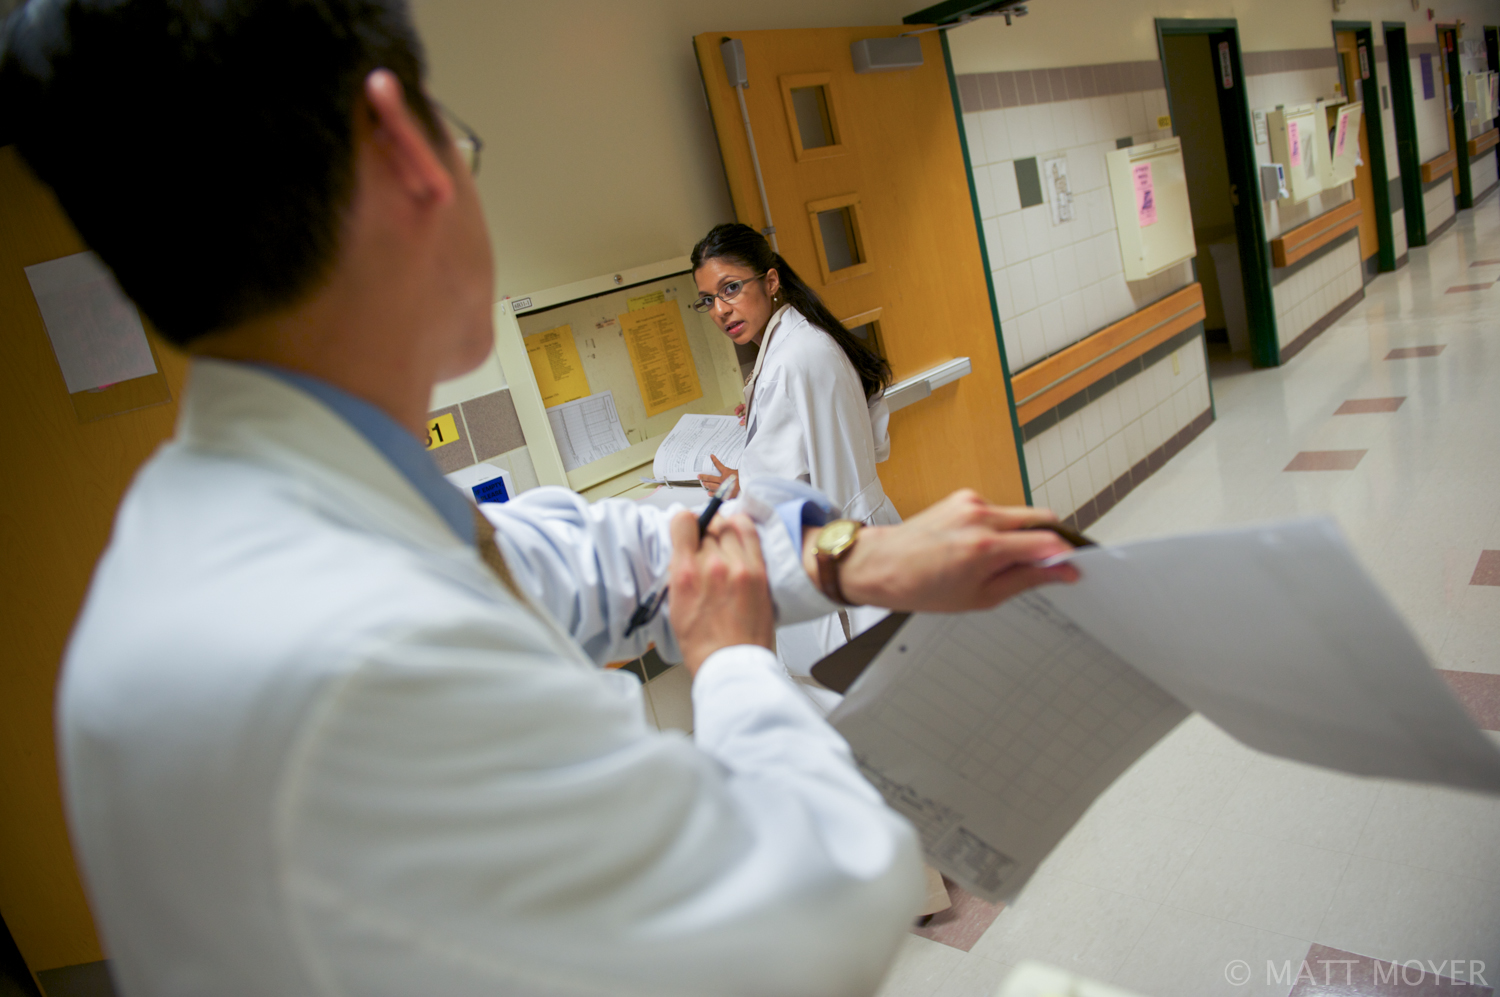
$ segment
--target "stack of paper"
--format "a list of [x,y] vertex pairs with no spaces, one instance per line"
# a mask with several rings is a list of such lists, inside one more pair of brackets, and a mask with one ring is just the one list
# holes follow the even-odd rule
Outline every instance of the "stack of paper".
[[653,465],[653,476],[659,480],[693,480],[699,474],[719,474],[710,457],[715,456],[727,467],[738,469],[746,443],[746,431],[735,416],[687,414],[681,417],[676,425],[659,446]]

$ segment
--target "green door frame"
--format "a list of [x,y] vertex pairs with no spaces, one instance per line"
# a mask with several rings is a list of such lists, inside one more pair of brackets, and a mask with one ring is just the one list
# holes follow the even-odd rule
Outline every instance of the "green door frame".
[[1387,22],[1382,23],[1386,44],[1393,115],[1396,129],[1399,173],[1401,182],[1408,247],[1418,247],[1427,245],[1424,191],[1422,186],[1414,106],[1414,94],[1410,66],[1410,56],[1406,38],[1406,22]]
[[[1393,228],[1389,194],[1389,180],[1384,142],[1377,64],[1375,58],[1371,22],[1333,21],[1332,26],[1337,50],[1337,33],[1351,30],[1363,55],[1362,64],[1369,67],[1369,76],[1356,81],[1345,80],[1345,92],[1353,98],[1354,84],[1358,81],[1360,97],[1364,107],[1362,119],[1365,123],[1378,239],[1378,268],[1382,273],[1396,270]],[[1339,59],[1339,72],[1343,75],[1343,60]]]
[[[1449,83],[1448,94],[1450,105],[1449,111],[1454,131],[1454,148],[1459,185],[1456,210],[1473,208],[1473,191],[1467,143],[1467,125],[1463,110],[1462,77],[1458,54],[1458,31],[1455,25],[1439,25],[1437,31],[1440,49]],[[1452,49],[1447,47],[1451,41]]]
[[[1500,71],[1500,27],[1492,26],[1487,26],[1483,29],[1486,48],[1487,64],[1488,69],[1492,72]],[[1497,146],[1494,153],[1497,161],[1497,170],[1500,170],[1500,146]]]
[[1270,252],[1261,205],[1259,171],[1255,158],[1253,125],[1246,94],[1236,19],[1159,19],[1155,20],[1159,54],[1170,107],[1171,89],[1162,39],[1168,35],[1202,35],[1208,37],[1211,47],[1220,42],[1228,42],[1231,65],[1231,86],[1226,89],[1221,80],[1217,89],[1227,163],[1231,182],[1242,193],[1234,210],[1243,287],[1251,338],[1252,363],[1259,368],[1280,365],[1280,348],[1270,274],[1271,268]]

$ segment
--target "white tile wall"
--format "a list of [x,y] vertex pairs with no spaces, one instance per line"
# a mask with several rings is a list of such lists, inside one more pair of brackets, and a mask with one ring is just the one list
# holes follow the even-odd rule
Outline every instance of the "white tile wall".
[[1456,201],[1451,183],[1445,178],[1444,182],[1423,193],[1427,233],[1431,233],[1456,213]]
[[[1104,157],[1122,136],[1130,136],[1138,143],[1169,137],[1170,131],[1156,129],[1156,118],[1167,113],[1165,90],[1158,90],[966,113],[963,118],[1009,367],[1014,373],[1192,282],[1191,265],[1181,265],[1144,282],[1125,281]],[[1016,186],[1014,160],[1032,157],[1047,158],[1066,154],[1075,219],[1054,226],[1047,203],[1022,210]]]
[[1496,158],[1493,151],[1489,151],[1471,162],[1471,188],[1475,197],[1483,194],[1500,179],[1497,175]]
[[1279,346],[1284,349],[1311,326],[1363,287],[1363,278],[1358,239],[1351,239],[1336,250],[1324,256],[1273,287],[1273,298],[1277,314]]
[[1394,249],[1394,256],[1398,259],[1409,250],[1404,211],[1404,207],[1392,211],[1392,225]]
[[1105,489],[1210,406],[1208,377],[1201,340],[1195,340],[1026,442],[1023,448],[1034,506],[1050,508],[1066,518]]

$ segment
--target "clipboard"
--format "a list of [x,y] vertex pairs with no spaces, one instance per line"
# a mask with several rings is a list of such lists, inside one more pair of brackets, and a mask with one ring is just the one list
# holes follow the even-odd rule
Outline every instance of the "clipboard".
[[[870,663],[901,629],[912,614],[908,612],[893,612],[884,619],[823,658],[811,667],[810,674],[823,687],[844,695]],[[1095,542],[1075,530],[1057,523],[1024,527],[1028,530],[1047,530],[1056,534],[1075,548],[1098,546]]]

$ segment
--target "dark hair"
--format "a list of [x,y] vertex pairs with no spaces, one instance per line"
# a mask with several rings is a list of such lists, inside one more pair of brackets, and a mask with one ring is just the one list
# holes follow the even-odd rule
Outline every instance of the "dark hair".
[[404,0],[30,0],[5,22],[0,38],[0,143],[14,141],[31,169],[50,186],[81,235],[113,270],[121,285],[165,336],[181,345],[209,332],[292,305],[325,279],[336,258],[354,183],[354,127],[365,77],[375,68],[388,68],[403,84],[408,105],[433,137],[442,134],[422,89],[423,55]]
[[870,397],[891,383],[891,370],[886,360],[847,330],[817,295],[796,273],[781,256],[773,251],[765,237],[746,224],[726,223],[714,227],[693,249],[690,262],[695,271],[710,259],[728,259],[759,274],[775,268],[788,303],[813,325],[828,333],[845,353],[860,378],[866,397]]

